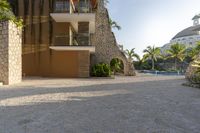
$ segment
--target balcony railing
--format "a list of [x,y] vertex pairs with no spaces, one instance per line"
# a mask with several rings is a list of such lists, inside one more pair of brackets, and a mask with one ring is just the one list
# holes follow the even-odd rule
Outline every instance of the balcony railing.
[[92,7],[91,1],[89,0],[80,0],[76,2],[72,2],[69,0],[55,0],[54,4],[54,8],[53,12],[56,13],[90,13],[94,12],[93,8]]
[[[69,35],[57,35],[54,37],[54,41],[53,46],[90,46],[90,34],[86,33],[77,33],[79,34],[74,34],[74,35],[70,37]],[[71,41],[71,45],[70,43]]]
[[65,13],[69,13],[70,11],[70,2],[67,0],[56,0],[54,4],[54,11],[53,9],[54,13],[63,13],[61,12]]

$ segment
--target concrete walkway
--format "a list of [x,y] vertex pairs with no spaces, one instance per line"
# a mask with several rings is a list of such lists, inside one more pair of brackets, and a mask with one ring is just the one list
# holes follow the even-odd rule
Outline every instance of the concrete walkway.
[[146,76],[131,77],[117,77],[114,79],[55,79],[33,78],[25,79],[23,83],[15,86],[5,87],[6,86],[0,88],[0,133],[200,133],[200,89],[185,87],[181,85],[184,81],[184,77],[160,76]]

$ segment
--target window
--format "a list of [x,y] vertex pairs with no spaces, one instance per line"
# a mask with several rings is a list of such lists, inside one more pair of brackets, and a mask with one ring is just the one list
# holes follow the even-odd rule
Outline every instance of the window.
[[91,8],[90,1],[88,0],[80,0],[79,2],[79,6],[80,12],[86,13],[90,11],[90,6]]
[[69,1],[65,1],[67,0],[63,1],[56,1],[55,4],[55,12],[68,12],[70,7]]

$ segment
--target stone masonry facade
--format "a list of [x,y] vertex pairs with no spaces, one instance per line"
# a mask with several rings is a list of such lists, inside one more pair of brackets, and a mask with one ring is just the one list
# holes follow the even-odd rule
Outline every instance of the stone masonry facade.
[[[187,69],[185,76],[187,80],[189,80],[198,73],[195,72],[197,71],[197,67],[192,66],[194,65],[194,61],[193,62],[192,61]],[[200,53],[197,58],[194,60],[196,61],[200,62]]]
[[93,65],[99,63],[105,63],[110,64],[110,61],[115,58],[117,58],[123,61],[124,67],[124,74],[128,76],[132,76],[135,75],[135,70],[133,65],[132,62],[127,59],[123,51],[121,51],[118,45],[114,34],[112,31],[109,21],[109,15],[107,10],[104,5],[103,0],[99,0],[98,8],[96,14],[96,24],[95,31],[96,31],[92,37],[91,41],[92,43],[92,45],[94,45],[96,50],[94,55],[92,56],[92,60],[91,64]]
[[0,21],[0,82],[1,82],[5,85],[9,85],[21,82],[22,78],[22,52],[21,54],[22,48],[22,42],[21,37],[22,39],[21,29],[18,28],[13,22],[9,21]]

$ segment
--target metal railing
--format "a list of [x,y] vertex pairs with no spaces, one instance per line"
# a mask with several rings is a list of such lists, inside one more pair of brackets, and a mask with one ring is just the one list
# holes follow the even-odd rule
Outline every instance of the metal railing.
[[88,33],[77,33],[79,34],[75,34],[71,36],[67,35],[56,35],[54,38],[53,44],[51,45],[56,46],[90,46],[90,34]]
[[90,13],[94,12],[94,11],[91,5],[91,1],[89,0],[81,0],[74,3],[73,3],[69,0],[57,0],[54,2],[54,6],[53,11],[55,13]]
[[70,2],[68,0],[64,0],[60,1],[62,0],[58,0],[54,2],[53,12],[56,13],[69,13],[70,11]]

